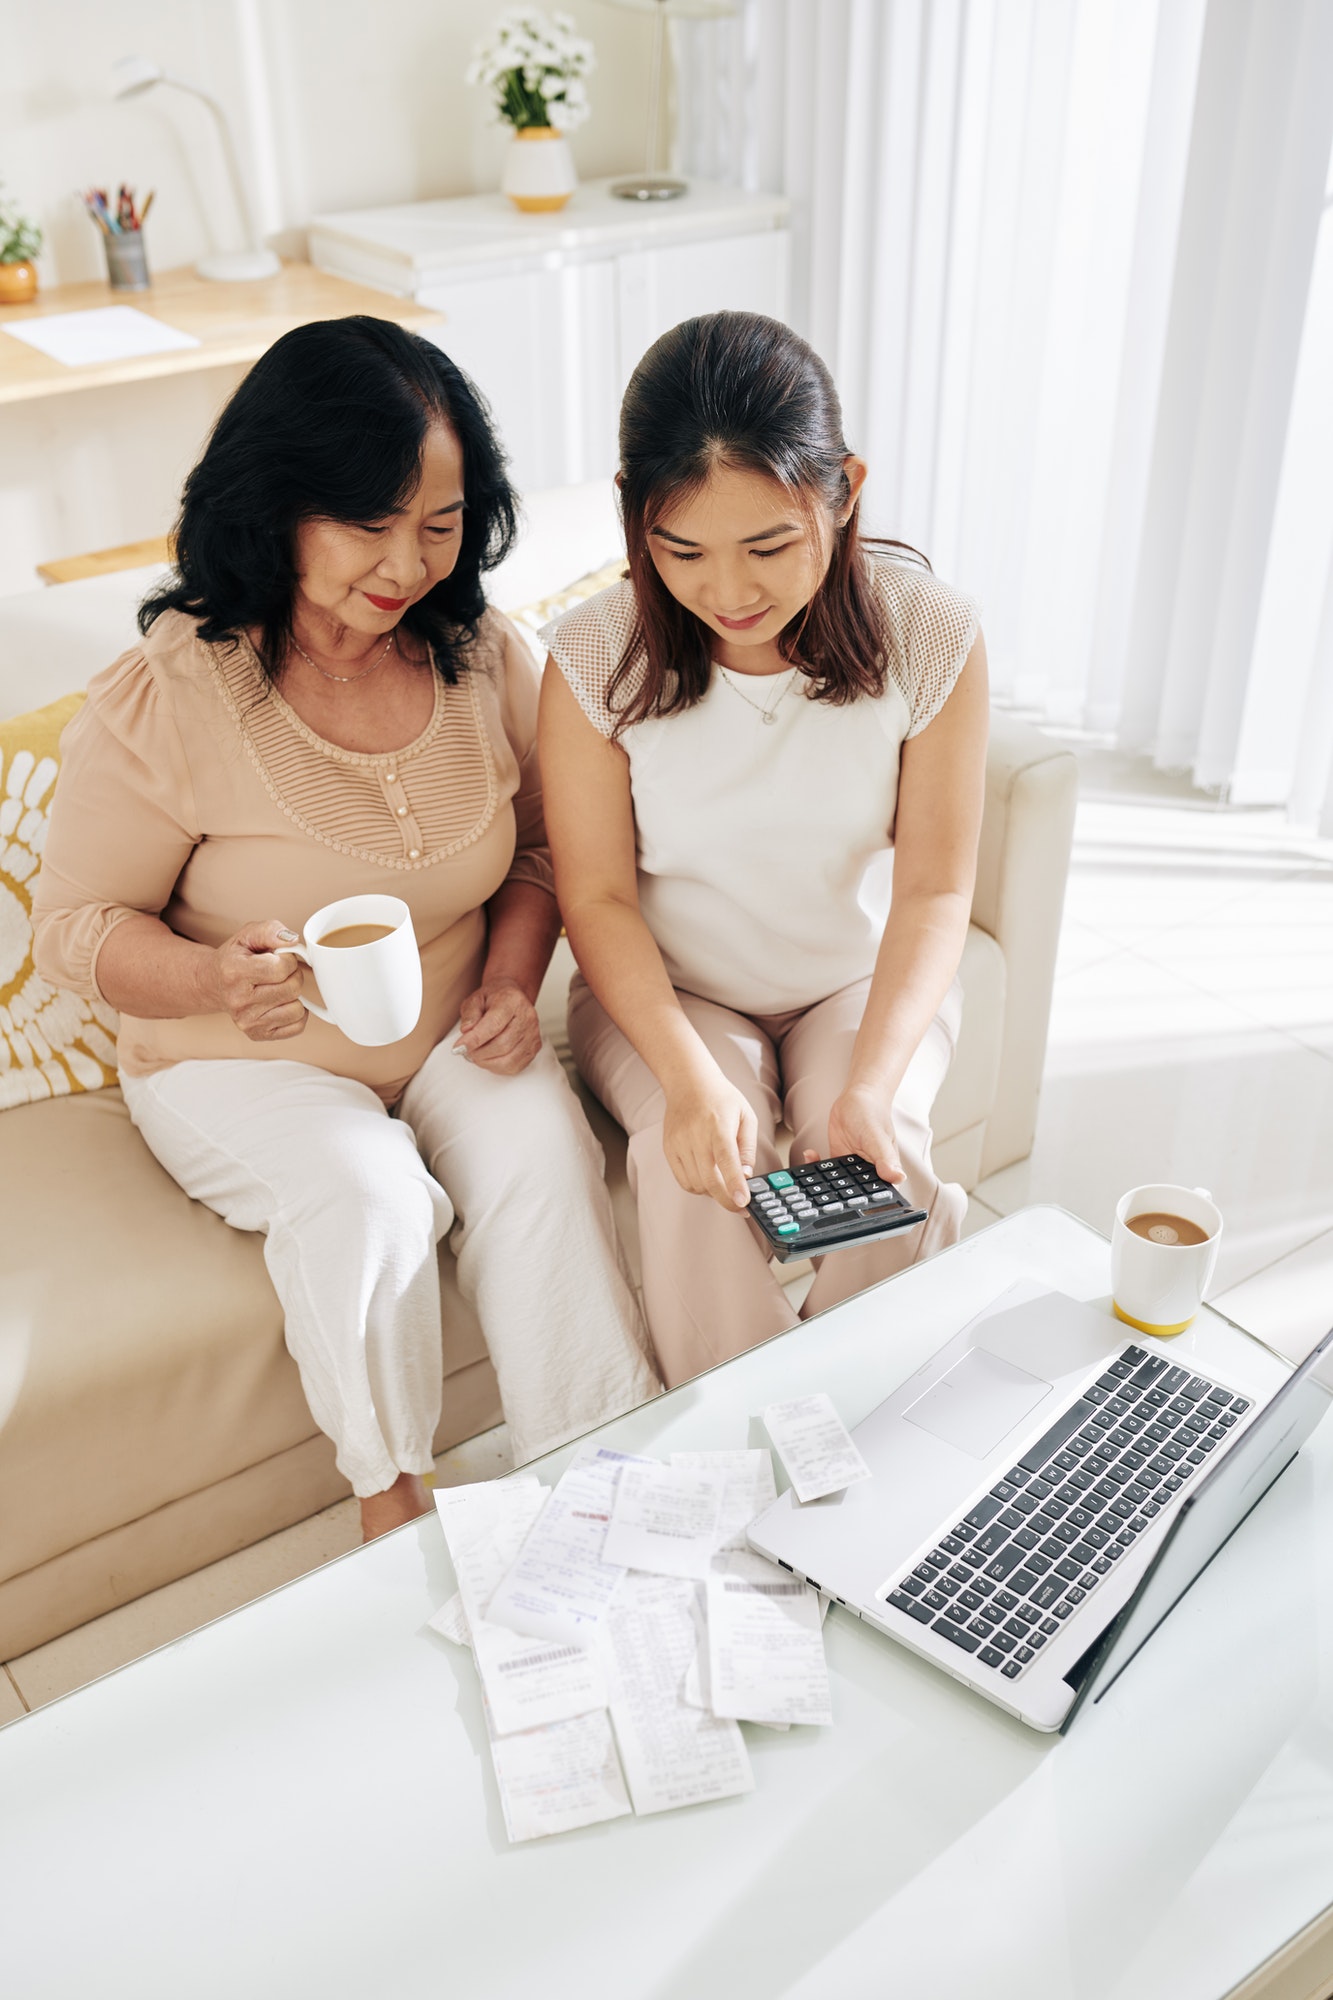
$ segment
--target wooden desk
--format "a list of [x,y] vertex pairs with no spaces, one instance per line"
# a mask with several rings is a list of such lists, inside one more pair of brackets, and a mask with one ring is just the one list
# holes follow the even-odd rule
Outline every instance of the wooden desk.
[[242,283],[209,282],[185,268],[156,276],[151,287],[143,293],[115,292],[104,282],[54,287],[27,305],[0,309],[0,329],[55,314],[125,303],[198,339],[194,348],[75,367],[66,366],[22,342],[0,336],[0,404],[25,403],[38,398],[252,362],[285,333],[302,324],[354,314],[367,314],[393,321],[414,331],[441,323],[438,312],[293,261],[272,278]]

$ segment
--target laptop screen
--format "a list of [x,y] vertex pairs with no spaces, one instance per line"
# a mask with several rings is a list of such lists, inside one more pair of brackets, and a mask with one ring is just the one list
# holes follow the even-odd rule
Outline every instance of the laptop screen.
[[1114,1621],[1078,1666],[1085,1669],[1079,1694],[1061,1727],[1067,1730],[1085,1702],[1100,1700],[1283,1470],[1326,1413],[1333,1398],[1333,1334],[1331,1330],[1188,1497],[1138,1587]]

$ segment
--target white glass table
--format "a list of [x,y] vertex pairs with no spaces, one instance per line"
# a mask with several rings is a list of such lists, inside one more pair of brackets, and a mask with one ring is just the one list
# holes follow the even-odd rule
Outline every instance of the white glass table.
[[[757,1784],[753,1795],[509,1848],[500,1822],[472,1662],[425,1627],[454,1584],[437,1519],[428,1517],[0,1731],[0,1992],[20,2000],[345,2000],[584,1995],[592,1985],[636,2000],[897,1995],[916,2000],[1218,2000],[1325,1908],[1333,1881],[1333,1573],[1322,1551],[1333,1516],[1333,1423],[1315,1437],[1100,1706],[1062,1739],[1035,1734],[834,1606],[826,1627],[836,1722],[832,1730],[746,1731]],[[644,1452],[743,1445],[767,1401],[824,1388],[853,1423],[983,1305],[1024,1275],[1105,1303],[1107,1244],[1059,1209],[1031,1209],[622,1419],[598,1435]],[[1213,1316],[1238,1377],[1271,1389],[1287,1366]],[[567,1451],[536,1468],[555,1477]]]

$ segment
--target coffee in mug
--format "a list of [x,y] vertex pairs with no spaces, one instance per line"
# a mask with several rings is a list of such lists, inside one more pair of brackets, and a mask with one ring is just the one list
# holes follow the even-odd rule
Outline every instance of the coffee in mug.
[[1133,1189],[1118,1202],[1112,1234],[1112,1302],[1117,1317],[1140,1332],[1163,1338],[1180,1333],[1193,1321],[1215,1268],[1222,1227],[1222,1216],[1206,1190],[1155,1184]]
[[350,948],[373,942],[382,937],[391,935],[394,927],[390,925],[370,924],[347,925],[325,933],[318,939],[323,948]]
[[1208,1240],[1207,1234],[1200,1226],[1184,1217],[1157,1211],[1148,1211],[1143,1214],[1127,1217],[1127,1226],[1133,1233],[1151,1242],[1172,1245],[1198,1245]]
[[370,894],[345,898],[316,912],[305,925],[303,942],[288,948],[315,972],[322,1001],[302,996],[308,1010],[362,1046],[375,1047],[396,1043],[412,1032],[420,1018],[423,990],[421,963],[408,905],[396,897]]

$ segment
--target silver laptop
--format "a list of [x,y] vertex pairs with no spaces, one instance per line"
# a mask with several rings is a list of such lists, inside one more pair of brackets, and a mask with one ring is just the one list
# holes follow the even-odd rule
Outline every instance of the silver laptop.
[[751,1546],[1030,1725],[1045,1731],[1067,1728],[1083,1705],[1100,1698],[1287,1464],[1329,1407],[1333,1330],[1271,1398],[1209,1366],[1207,1335],[1179,1359],[1170,1341],[1130,1338],[1106,1314],[1058,1293],[1016,1289],[972,1322],[852,1432],[873,1477],[826,1499],[800,1505],[788,1490],[749,1527]]

